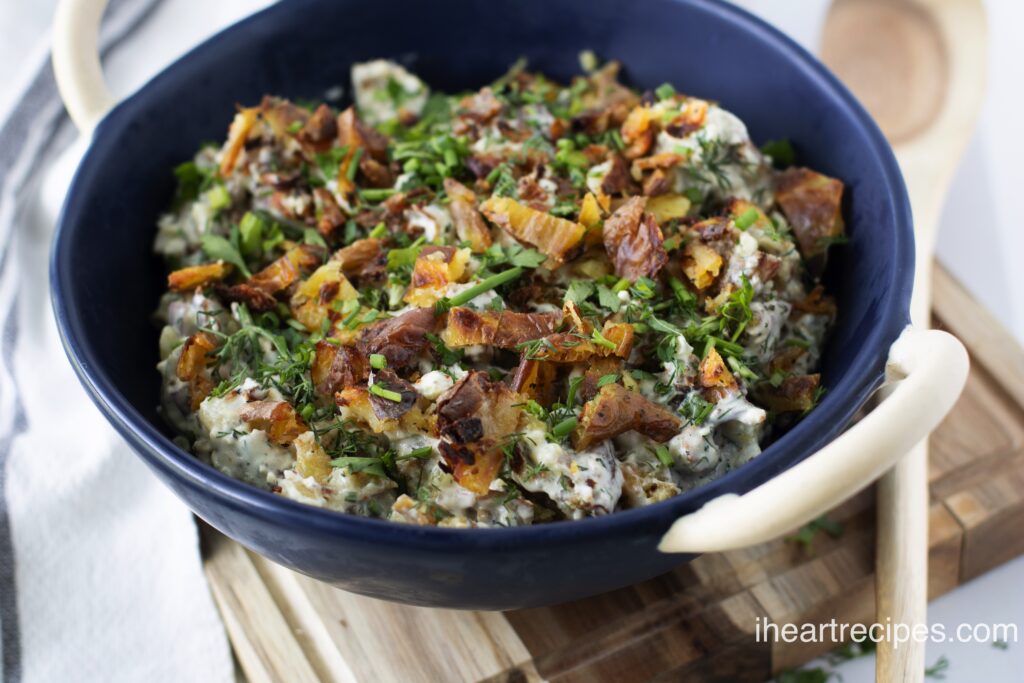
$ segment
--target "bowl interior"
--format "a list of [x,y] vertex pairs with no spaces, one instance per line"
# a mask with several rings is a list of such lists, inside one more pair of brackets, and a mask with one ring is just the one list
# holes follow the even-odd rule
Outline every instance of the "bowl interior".
[[[822,370],[828,393],[818,408],[759,458],[712,487],[719,490],[745,489],[793,463],[836,434],[879,380],[888,346],[905,323],[913,265],[910,220],[903,186],[891,154],[876,128],[844,89],[805,53],[773,30],[737,10],[709,1],[651,0],[641,3],[566,0],[465,2],[460,0],[408,3],[395,0],[324,2],[298,0],[270,8],[199,47],[109,114],[101,125],[76,177],[60,222],[53,263],[56,310],[70,352],[100,403],[114,404],[128,422],[147,423],[168,434],[158,415],[157,331],[151,317],[164,286],[163,266],[152,250],[155,223],[175,189],[171,168],[192,156],[202,141],[222,140],[237,104],[254,104],[266,93],[321,100],[334,85],[347,88],[350,63],[380,57],[399,59],[438,90],[474,89],[498,76],[519,57],[528,56],[531,66],[563,81],[578,71],[578,53],[585,49],[624,63],[627,82],[645,89],[670,81],[680,91],[717,100],[745,121],[755,142],[781,138],[791,139],[801,163],[844,180],[847,188],[846,213],[850,243],[834,252],[828,285],[838,299],[840,313]],[[163,439],[159,446],[169,460],[191,458]],[[733,477],[744,469],[757,477]]]

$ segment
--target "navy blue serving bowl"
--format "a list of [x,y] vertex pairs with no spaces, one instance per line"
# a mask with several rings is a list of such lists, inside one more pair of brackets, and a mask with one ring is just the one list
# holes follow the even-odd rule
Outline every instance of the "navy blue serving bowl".
[[[505,0],[406,2],[395,0],[296,0],[276,5],[233,26],[189,53],[113,110],[101,122],[71,186],[59,222],[50,265],[53,303],[64,345],[77,374],[103,413],[149,466],[199,516],[224,533],[278,563],[350,591],[405,603],[460,608],[503,609],[543,605],[598,593],[654,576],[692,558],[658,553],[657,542],[675,519],[721,494],[746,492],[806,457],[835,437],[881,381],[888,348],[907,322],[913,267],[913,239],[909,205],[895,159],[878,129],[846,89],[812,57],[782,34],[741,10],[710,0]],[[801,162],[846,182],[849,245],[835,252],[828,283],[839,302],[839,318],[823,364],[824,398],[815,410],[751,462],[708,485],[659,504],[599,518],[514,529],[439,529],[396,524],[308,507],[234,481],[175,446],[158,412],[157,335],[150,318],[165,284],[163,266],[151,251],[156,219],[173,195],[172,167],[190,158],[201,141],[222,138],[237,103],[257,103],[265,92],[296,98],[322,98],[332,86],[347,85],[350,63],[377,57],[399,58],[439,90],[473,89],[497,77],[521,55],[534,67],[564,81],[577,71],[577,56],[583,48],[623,62],[627,79],[640,88],[671,82],[681,91],[718,100],[746,121],[753,139],[790,138]]]

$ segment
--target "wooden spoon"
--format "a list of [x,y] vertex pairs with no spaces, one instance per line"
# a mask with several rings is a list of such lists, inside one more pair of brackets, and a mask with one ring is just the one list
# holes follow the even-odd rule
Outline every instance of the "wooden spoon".
[[[927,328],[930,318],[932,261],[938,222],[946,191],[973,131],[985,87],[987,31],[981,0],[835,0],[826,18],[822,37],[821,58],[851,89],[871,113],[893,145],[907,185],[915,224],[916,268],[911,314],[914,323]],[[927,440],[923,441],[880,480],[877,494],[876,619],[878,623],[925,624],[927,616],[927,531],[928,525]],[[876,674],[877,681],[923,681],[925,643],[878,642]]]

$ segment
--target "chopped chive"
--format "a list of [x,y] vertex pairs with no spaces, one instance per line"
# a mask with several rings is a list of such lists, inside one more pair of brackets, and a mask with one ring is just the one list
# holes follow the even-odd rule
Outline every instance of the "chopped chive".
[[231,204],[231,197],[228,191],[223,185],[216,185],[208,191],[207,197],[210,208],[215,212],[228,208]]
[[359,192],[360,197],[368,201],[381,201],[391,196],[396,193],[396,190],[389,188],[372,188],[368,189],[360,189]]
[[576,427],[578,423],[578,419],[575,417],[568,417],[560,422],[552,428],[551,433],[556,439],[562,439],[569,435]]
[[400,459],[407,459],[412,458],[421,459],[429,457],[432,454],[433,450],[430,446],[426,446],[417,448],[404,455],[400,456]]
[[661,463],[667,467],[672,467],[674,464],[674,460],[668,448],[663,445],[660,445],[655,448],[655,455]]
[[401,402],[403,396],[398,392],[383,388],[380,384],[375,383],[369,387],[369,392],[391,402]]
[[369,233],[368,237],[378,239],[385,236],[387,233],[387,229],[386,224],[382,221],[375,226]]
[[464,305],[476,297],[501,285],[516,279],[522,275],[525,269],[521,267],[515,267],[491,276],[450,298],[444,298],[437,302],[435,309],[437,314],[441,314],[453,307]]
[[660,100],[664,100],[673,97],[676,93],[675,88],[669,83],[664,83],[655,90],[655,93]]
[[622,278],[613,286],[612,291],[617,293],[618,292],[624,291],[630,288],[631,283],[627,278]]
[[603,336],[601,332],[595,329],[592,334],[592,340],[596,343],[600,345],[613,350],[617,348],[617,344]]
[[387,360],[385,356],[381,354],[370,354],[369,359],[370,364],[372,368],[379,370],[386,368],[387,364]]
[[756,208],[752,207],[733,220],[738,229],[742,231],[746,230],[758,220],[759,216],[759,212]]
[[811,342],[807,340],[799,338],[789,338],[784,341],[784,346],[797,347],[805,349],[810,348]]
[[363,148],[356,148],[346,170],[347,181],[354,182],[358,169],[359,163],[363,154]]

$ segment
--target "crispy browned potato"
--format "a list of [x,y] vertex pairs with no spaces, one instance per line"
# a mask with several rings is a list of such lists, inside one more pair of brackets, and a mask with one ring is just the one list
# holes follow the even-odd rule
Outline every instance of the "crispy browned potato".
[[573,435],[573,444],[576,449],[581,450],[612,437],[634,430],[641,432],[655,441],[665,442],[680,431],[682,420],[664,407],[649,400],[639,393],[631,391],[619,384],[608,384],[601,388],[596,397],[585,405],[579,419],[579,423]]
[[597,384],[602,377],[615,374],[620,376],[617,381],[621,381],[621,377],[623,365],[623,359],[616,357],[594,358],[588,362],[583,376],[583,380],[578,387],[577,394],[582,402],[589,401],[596,396],[599,390]]
[[446,327],[442,334],[442,339],[449,347],[458,348],[481,344],[506,349],[514,348],[521,343],[549,335],[556,329],[561,321],[561,313],[524,313],[509,311],[479,311],[464,307],[457,307],[449,310]]
[[173,271],[168,276],[168,288],[177,292],[188,292],[200,287],[204,287],[222,280],[232,272],[232,265],[221,261],[193,266]]
[[474,193],[462,184],[452,178],[444,178],[444,188],[450,199],[449,209],[453,220],[455,232],[460,241],[469,241],[472,253],[481,253],[492,245],[492,236],[479,211],[476,206],[476,197]]
[[636,159],[647,154],[653,145],[657,133],[657,129],[655,117],[650,107],[646,105],[640,105],[633,108],[629,113],[621,128],[621,135],[627,146],[623,153],[626,159]]
[[438,322],[433,308],[419,308],[373,324],[362,331],[355,346],[367,357],[373,354],[382,354],[387,359],[388,367],[399,369],[412,365],[430,346],[430,342],[426,335],[435,331]]
[[288,401],[278,401],[264,400],[247,403],[240,413],[241,418],[253,428],[264,431],[272,442],[283,446],[289,444],[302,433],[309,431],[308,427]]
[[268,294],[272,295],[289,287],[299,278],[302,273],[307,272],[320,265],[323,260],[323,250],[315,245],[303,244],[289,249],[285,254],[260,271],[254,274],[246,283]]
[[570,259],[581,247],[586,228],[581,224],[536,210],[507,197],[491,196],[481,207],[481,211],[490,220],[520,241],[530,244],[549,257],[549,264],[556,266]]
[[239,156],[257,119],[259,108],[242,108],[234,118],[229,128],[228,139],[224,151],[218,173],[223,177],[227,177],[233,171]]
[[513,373],[510,386],[513,390],[525,398],[533,399],[545,407],[549,407],[555,401],[555,381],[557,377],[557,366],[549,362],[530,359],[523,357]]
[[427,246],[422,249],[416,259],[411,277],[410,286],[404,298],[407,303],[421,307],[431,306],[444,296],[447,285],[455,283],[462,279],[470,256],[470,250],[447,246]]
[[214,383],[205,370],[212,360],[210,354],[217,348],[217,339],[207,332],[199,331],[187,338],[183,344],[175,370],[179,380],[189,384],[191,410],[196,411],[214,387]]
[[684,246],[682,266],[683,272],[697,290],[702,291],[707,289],[714,283],[722,269],[723,259],[719,253],[707,245],[697,240],[692,240]]
[[437,427],[441,442],[439,447],[443,457],[461,486],[479,495],[487,494],[490,484],[500,471],[504,456],[501,449],[504,439],[517,431],[522,413],[518,406],[523,399],[504,383],[491,381],[485,372],[472,371],[437,400]]
[[363,383],[368,377],[369,368],[367,358],[354,347],[336,345],[322,339],[316,344],[313,362],[311,368],[311,376],[317,396],[333,398],[335,393],[347,387]]
[[575,332],[553,334],[546,337],[530,354],[531,358],[560,363],[576,363],[588,361],[596,357],[616,356],[620,358],[628,358],[633,345],[634,335],[633,325],[626,323],[613,323],[608,321],[600,332],[614,347],[596,342],[591,338]]
[[702,387],[710,389],[716,388],[729,389],[734,389],[738,387],[737,381],[716,349],[712,348],[701,362],[699,369],[699,376]]
[[317,218],[317,231],[326,238],[331,238],[336,232],[344,227],[347,217],[340,207],[332,194],[324,188],[318,187],[313,189],[313,194]]
[[299,283],[290,301],[290,307],[294,318],[312,332],[319,330],[326,319],[330,316],[334,302],[354,300],[358,298],[358,293],[341,272],[341,264],[337,261],[329,261],[315,271],[306,279]]
[[383,389],[398,394],[401,398],[397,401],[377,395],[371,391],[369,397],[370,403],[376,417],[381,420],[397,420],[403,417],[415,406],[418,396],[414,386],[408,381],[398,377],[393,370],[386,368],[374,371],[374,385],[378,385]]
[[616,274],[631,281],[635,281],[641,277],[655,277],[668,260],[668,256],[663,244],[663,235],[652,215],[643,213],[648,199],[640,195],[629,199],[605,221],[603,236],[604,245],[609,258],[614,265]]
[[770,410],[777,412],[801,412],[813,408],[815,404],[815,397],[820,381],[820,374],[787,376],[777,388],[766,382],[759,383],[751,387],[751,396],[756,403]]
[[331,258],[340,262],[343,274],[350,278],[362,275],[365,269],[381,257],[383,250],[383,242],[375,238],[364,238],[355,241],[351,244],[336,251]]
[[318,482],[322,484],[326,482],[333,469],[330,461],[330,457],[318,443],[312,431],[306,431],[293,440],[296,452],[296,462],[295,469],[301,477],[312,477]]
[[775,187],[775,197],[792,228],[802,255],[809,260],[824,254],[830,240],[843,235],[845,227],[841,211],[842,196],[844,187],[841,181],[804,168],[793,167],[777,175]]

